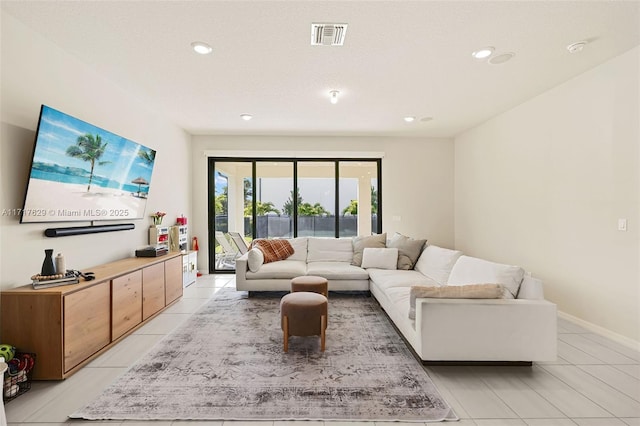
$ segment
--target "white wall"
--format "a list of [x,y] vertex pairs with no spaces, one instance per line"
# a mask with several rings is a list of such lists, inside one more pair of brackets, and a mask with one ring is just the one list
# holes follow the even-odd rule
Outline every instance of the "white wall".
[[[289,136],[276,137],[256,136],[194,136],[192,141],[194,234],[198,236],[200,244],[198,263],[200,270],[208,271],[207,228],[207,157],[205,153],[211,151],[246,151],[246,157],[255,157],[258,152],[272,151],[287,152],[304,158],[306,152],[332,152],[337,157],[346,152],[384,152],[382,163],[382,203],[383,231],[391,234],[398,232],[417,238],[428,238],[429,243],[449,247],[453,247],[453,142],[449,139],[390,138],[384,137],[337,137]],[[399,215],[400,221],[392,220]]]
[[[623,340],[640,341],[640,212],[639,208],[640,170],[639,48],[637,47],[455,138],[455,246],[469,254],[501,262],[522,265],[545,281],[545,294],[565,313],[611,331]],[[618,218],[628,219],[628,231],[622,232],[617,230]]]
[[1,30],[2,47],[1,51],[0,182],[1,191],[0,218],[0,288],[9,288],[30,283],[29,277],[40,271],[46,247],[65,253],[67,268],[82,269],[121,258],[133,256],[136,248],[147,244],[150,219],[133,220],[136,230],[55,238],[45,238],[43,232],[47,227],[70,226],[87,226],[90,222],[75,222],[56,224],[20,224],[18,216],[11,214],[12,209],[22,208],[40,106],[44,104],[157,150],[157,156],[146,213],[159,210],[167,212],[170,223],[180,214],[191,215],[189,135],[103,77],[95,70],[53,44],[6,13],[2,13]]

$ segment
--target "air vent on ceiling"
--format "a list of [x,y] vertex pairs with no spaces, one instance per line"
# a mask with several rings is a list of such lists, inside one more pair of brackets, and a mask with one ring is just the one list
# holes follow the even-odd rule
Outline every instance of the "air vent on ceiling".
[[311,45],[339,46],[343,46],[348,24],[340,23],[312,23],[311,34]]

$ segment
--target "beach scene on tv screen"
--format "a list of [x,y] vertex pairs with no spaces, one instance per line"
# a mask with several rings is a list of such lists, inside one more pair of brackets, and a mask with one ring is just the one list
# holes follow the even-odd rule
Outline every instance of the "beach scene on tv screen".
[[124,220],[144,217],[156,152],[142,145],[43,105],[41,114],[22,217],[22,222],[46,222],[100,220]]

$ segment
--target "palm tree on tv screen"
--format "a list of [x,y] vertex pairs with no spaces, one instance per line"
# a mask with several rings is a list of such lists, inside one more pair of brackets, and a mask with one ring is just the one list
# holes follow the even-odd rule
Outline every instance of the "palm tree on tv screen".
[[91,183],[93,178],[95,165],[104,165],[109,163],[109,161],[98,161],[104,153],[108,144],[106,142],[102,145],[102,140],[99,134],[94,135],[86,134],[78,137],[76,145],[72,145],[67,148],[66,153],[68,156],[89,162],[91,166],[87,191],[88,193],[90,191]]
[[138,152],[138,157],[142,159],[146,164],[153,164],[155,160],[156,151],[152,150],[145,150],[143,149]]

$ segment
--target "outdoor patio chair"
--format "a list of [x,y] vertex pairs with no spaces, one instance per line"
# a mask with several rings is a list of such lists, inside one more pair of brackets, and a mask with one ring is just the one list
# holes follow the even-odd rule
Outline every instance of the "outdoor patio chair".
[[246,241],[239,232],[228,232],[229,235],[239,250],[241,254],[247,253],[249,249],[249,247]]
[[235,259],[241,255],[240,251],[236,248],[235,250],[229,242],[224,233],[220,231],[215,231],[215,239],[222,249],[222,253],[216,253],[216,268],[220,269],[225,266],[235,268]]

